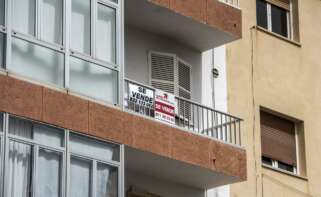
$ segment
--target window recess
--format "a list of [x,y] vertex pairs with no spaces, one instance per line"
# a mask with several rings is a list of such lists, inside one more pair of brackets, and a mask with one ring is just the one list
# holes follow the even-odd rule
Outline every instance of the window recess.
[[257,0],[257,10],[256,8],[257,16],[257,25],[266,29],[272,32],[280,35],[289,39],[294,39],[293,30],[294,32],[293,21],[294,20],[293,13],[293,4],[291,0]]
[[297,174],[297,168],[299,164],[297,155],[297,146],[296,131],[296,127],[295,123],[289,120],[261,111],[261,135],[262,157],[262,163],[266,165],[293,173]]

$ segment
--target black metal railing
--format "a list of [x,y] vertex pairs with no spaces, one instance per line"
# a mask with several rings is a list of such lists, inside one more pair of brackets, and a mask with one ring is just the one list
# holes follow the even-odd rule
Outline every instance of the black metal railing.
[[[175,124],[176,126],[190,131],[196,133],[212,138],[236,145],[240,146],[242,145],[241,134],[241,125],[242,119],[231,115],[205,106],[193,101],[179,97],[175,97],[176,104],[175,109]],[[131,80],[125,79],[125,88],[124,103],[125,109],[146,116],[153,118],[155,117],[155,93],[156,89],[152,87]],[[139,99],[131,94],[130,89],[131,84],[142,89],[140,90],[144,92],[143,96],[140,95]]]

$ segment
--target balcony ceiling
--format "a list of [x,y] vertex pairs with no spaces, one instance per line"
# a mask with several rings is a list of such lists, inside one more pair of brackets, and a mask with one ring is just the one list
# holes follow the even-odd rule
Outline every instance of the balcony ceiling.
[[179,161],[171,159],[147,152],[135,149],[127,146],[125,149],[125,169],[132,171],[163,180],[176,183],[195,188],[204,189],[212,188],[224,185],[235,183],[240,181],[239,178],[210,170],[200,167],[192,165]]
[[146,31],[164,36],[177,42],[190,47],[199,51],[205,51],[224,44],[228,43],[237,39],[232,35],[226,32],[220,30],[214,27],[212,27],[188,17],[182,15],[164,7],[159,6],[152,3],[146,0],[127,0],[125,3],[126,26],[127,25],[133,26]]

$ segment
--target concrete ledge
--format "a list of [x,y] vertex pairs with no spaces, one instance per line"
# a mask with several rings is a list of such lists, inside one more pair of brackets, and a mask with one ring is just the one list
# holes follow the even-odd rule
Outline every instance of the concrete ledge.
[[201,23],[203,23],[221,30],[226,32],[238,38],[242,38],[242,12],[241,10],[216,0],[147,0],[160,6],[167,8],[173,11],[181,14],[187,17],[189,17]]

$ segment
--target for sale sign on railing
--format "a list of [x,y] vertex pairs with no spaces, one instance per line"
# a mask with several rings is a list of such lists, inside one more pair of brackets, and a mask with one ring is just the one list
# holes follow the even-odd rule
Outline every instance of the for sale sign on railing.
[[136,107],[138,108],[145,108],[152,109],[154,104],[154,91],[150,89],[134,84],[129,84],[128,89],[129,87],[128,93],[129,91],[128,102],[131,104],[135,104],[140,107]]
[[173,124],[175,124],[175,105],[176,107],[175,100],[175,95],[159,90],[156,90],[155,95],[155,118],[161,121],[167,122]]

